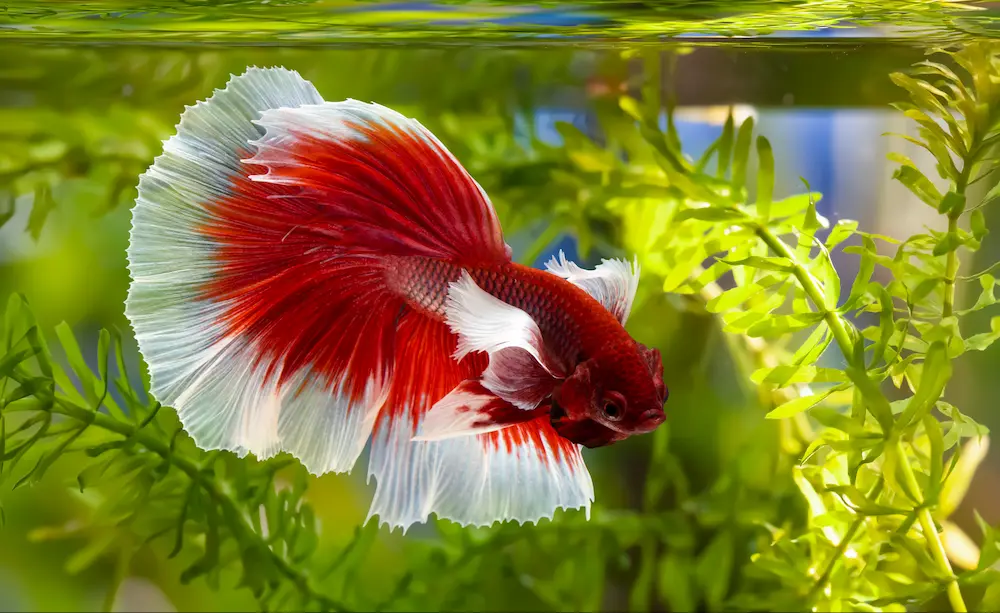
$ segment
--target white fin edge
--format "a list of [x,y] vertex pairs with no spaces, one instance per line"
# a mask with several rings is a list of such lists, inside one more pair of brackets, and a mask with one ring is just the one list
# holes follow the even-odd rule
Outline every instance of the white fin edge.
[[480,435],[459,437],[433,441],[413,441],[412,414],[409,410],[385,427],[380,426],[374,435],[368,478],[376,477],[376,489],[368,517],[369,522],[375,516],[392,530],[398,527],[405,533],[411,524],[426,522],[431,513],[466,526],[489,526],[497,522],[533,523],[545,518],[551,519],[558,509],[583,509],[589,519],[591,504],[594,498],[592,481],[577,444],[560,456],[544,440],[540,449],[525,443],[517,443],[510,446],[492,444]]
[[152,397],[176,409],[185,429],[200,448],[229,450],[241,456],[249,452],[263,459],[285,450],[298,457],[313,474],[350,471],[369,437],[385,386],[384,376],[372,374],[360,403],[351,405],[340,391],[341,384],[303,371],[282,384],[255,365],[260,353],[251,340],[227,336],[219,321],[227,305],[198,299],[198,290],[213,277],[215,245],[196,229],[213,222],[207,204],[229,194],[232,179],[242,171],[238,153],[264,133],[255,123],[267,109],[297,107],[324,102],[315,88],[292,70],[251,68],[206,99],[186,108],[177,127],[177,133],[164,143],[164,151],[140,178],[128,250],[129,269],[132,279],[125,307],[141,352],[149,367]]
[[623,327],[628,320],[638,287],[640,272],[640,268],[636,257],[631,265],[627,261],[619,259],[604,259],[595,269],[587,270],[566,259],[564,252],[560,250],[557,259],[554,255],[546,264],[546,270],[580,287],[599,302],[620,321]]

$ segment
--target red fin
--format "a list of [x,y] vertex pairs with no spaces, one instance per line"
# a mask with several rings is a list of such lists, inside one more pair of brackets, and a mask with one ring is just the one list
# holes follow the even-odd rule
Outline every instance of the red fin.
[[351,101],[265,111],[258,123],[266,129],[266,135],[257,142],[258,153],[249,161],[268,168],[257,180],[294,186],[301,195],[322,205],[320,215],[302,215],[299,220],[307,233],[335,242],[346,250],[384,255],[418,255],[456,261],[509,261],[509,257],[497,216],[484,191],[443,145],[419,123],[382,106]]
[[244,159],[240,172],[229,181],[228,194],[205,204],[209,216],[196,229],[211,247],[217,270],[201,288],[198,298],[220,305],[219,318],[226,336],[252,339],[255,366],[282,386],[306,370],[339,387],[351,402],[372,395],[371,379],[388,380],[391,375],[394,333],[405,303],[388,288],[384,274],[387,256],[423,255],[450,259],[503,260],[509,259],[495,213],[482,190],[446,149],[419,124],[383,107],[350,101],[264,110],[257,122],[265,134],[249,144],[257,153],[232,152]]
[[390,374],[395,322],[402,304],[386,291],[378,258],[369,250],[341,244],[318,232],[327,207],[299,186],[252,181],[248,175],[267,170],[240,162],[265,132],[255,123],[267,109],[322,106],[320,94],[296,73],[282,69],[250,69],[206,100],[187,108],[163,152],[140,179],[128,255],[132,279],[126,310],[151,374],[151,391],[158,401],[175,407],[185,428],[200,447],[268,457],[280,451],[291,452],[315,473],[350,470],[367,441]]

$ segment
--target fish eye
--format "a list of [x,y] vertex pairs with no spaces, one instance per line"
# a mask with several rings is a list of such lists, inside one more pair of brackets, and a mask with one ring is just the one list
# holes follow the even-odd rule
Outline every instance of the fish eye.
[[616,399],[608,398],[604,402],[602,409],[603,416],[610,421],[618,421],[623,417],[624,413],[622,402]]

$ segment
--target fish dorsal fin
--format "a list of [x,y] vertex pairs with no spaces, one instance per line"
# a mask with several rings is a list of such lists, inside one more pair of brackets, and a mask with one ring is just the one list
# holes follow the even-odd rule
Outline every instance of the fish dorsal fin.
[[618,259],[605,259],[593,270],[585,269],[566,259],[565,254],[560,250],[558,260],[554,255],[546,264],[546,270],[580,287],[599,302],[625,326],[630,313],[638,286],[640,269],[636,260],[630,265],[627,261]]
[[454,261],[509,261],[511,256],[494,209],[486,193],[437,138],[420,123],[380,104],[350,100],[265,110],[256,124],[265,130],[265,135],[253,143],[257,153],[243,161],[267,170],[250,178],[256,181],[294,186],[312,199],[325,202],[324,219],[341,248],[357,247],[383,254],[426,256]]

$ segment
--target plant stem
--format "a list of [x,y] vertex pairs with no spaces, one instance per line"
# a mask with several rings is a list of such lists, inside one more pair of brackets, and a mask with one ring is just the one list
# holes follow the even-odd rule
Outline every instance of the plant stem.
[[[942,318],[946,318],[951,316],[953,312],[955,286],[959,263],[957,253],[957,249],[953,249],[947,254],[944,284],[945,283],[942,313]],[[957,231],[958,225],[958,217],[954,215],[949,215],[948,233],[953,234]]]
[[[957,249],[953,249],[947,253],[946,261],[945,284],[942,313],[942,318],[950,317],[953,313],[955,287],[959,264]],[[963,171],[956,180],[955,189],[956,193],[964,197],[968,185],[969,175],[977,157],[973,155],[964,165]],[[964,213],[964,206],[960,206],[948,213],[948,232],[951,236],[957,233],[959,217]]]
[[[929,509],[921,506],[917,513],[917,518],[923,532],[928,541],[932,556],[940,569],[949,577],[947,588],[947,592],[953,611],[960,613],[967,611],[957,580],[953,572],[942,542]],[[900,465],[908,487],[919,492],[919,484],[903,450],[901,443],[897,437],[896,443],[898,455],[901,459]]]
[[[776,255],[786,258],[793,264],[793,273],[803,289],[816,308],[822,311],[827,322],[841,351],[850,364],[853,354],[853,341],[842,315],[826,306],[823,292],[816,280],[797,259],[795,253],[781,240],[766,227],[757,225],[755,229],[757,236],[774,251]],[[929,508],[919,508],[918,518],[934,559],[942,573],[950,578],[947,591],[953,610],[958,613],[967,611],[964,601],[949,561],[945,554],[942,541],[936,529]],[[895,442],[898,446],[898,454],[901,468],[908,485],[914,491],[921,491],[908,457],[904,452],[898,437]],[[957,271],[957,262],[954,266]]]
[[[868,516],[858,515],[848,528],[828,562],[823,572],[810,589],[806,597],[806,602],[811,604],[813,600],[828,583],[833,571],[857,533],[863,525]],[[868,499],[877,498],[881,492],[884,485],[884,479],[880,476],[867,495]]]

